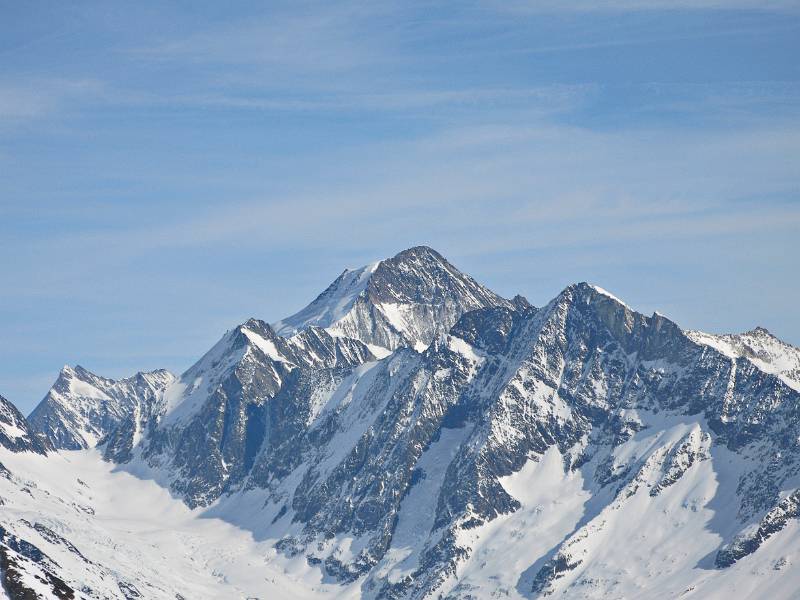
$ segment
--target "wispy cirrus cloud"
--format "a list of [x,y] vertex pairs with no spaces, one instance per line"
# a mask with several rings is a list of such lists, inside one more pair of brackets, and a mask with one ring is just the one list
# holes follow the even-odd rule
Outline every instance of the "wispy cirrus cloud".
[[21,81],[0,81],[0,121],[14,121],[34,119],[50,115],[70,105],[74,105],[90,98],[97,97],[103,89],[103,85],[97,80],[87,79],[40,78]]
[[210,27],[204,30],[155,42],[145,47],[134,47],[129,50],[130,54],[152,60],[226,64],[245,64],[279,67],[292,72],[336,72],[352,69],[379,61],[386,56],[380,40],[385,33],[369,32],[368,24],[391,13],[393,4],[381,3],[374,4],[350,1],[341,3],[273,3],[259,14]]
[[589,84],[566,85],[562,84],[521,88],[492,88],[478,87],[470,89],[399,89],[384,92],[354,91],[329,93],[314,91],[289,93],[279,90],[261,89],[255,87],[235,93],[225,92],[210,92],[190,94],[133,94],[126,99],[133,104],[149,105],[198,107],[252,111],[299,112],[334,112],[352,111],[399,113],[405,112],[412,114],[421,110],[442,109],[464,112],[490,109],[497,111],[524,109],[529,115],[538,114],[543,115],[572,110],[597,90],[597,86]]
[[[35,249],[57,255],[69,250],[85,257],[66,273],[54,262],[42,280],[51,284],[54,276],[69,284],[82,270],[86,277],[120,263],[164,252],[233,247],[268,250],[301,242],[305,245],[348,247],[378,246],[390,239],[400,246],[408,229],[456,245],[459,237],[472,240],[459,251],[521,252],[532,248],[558,250],[584,238],[601,245],[627,240],[646,241],[757,233],[759,229],[788,232],[800,225],[800,203],[774,200],[791,195],[800,183],[791,158],[800,155],[800,122],[786,121],[779,125],[755,126],[737,132],[648,129],[597,131],[577,126],[504,124],[454,127],[405,142],[379,143],[349,150],[328,166],[320,166],[315,183],[296,193],[247,197],[228,197],[223,204],[194,210],[186,217],[140,227],[86,227],[44,240]],[[7,250],[20,242],[11,235],[6,238]],[[547,227],[531,238],[530,230]],[[343,179],[349,183],[334,185],[329,182]]]

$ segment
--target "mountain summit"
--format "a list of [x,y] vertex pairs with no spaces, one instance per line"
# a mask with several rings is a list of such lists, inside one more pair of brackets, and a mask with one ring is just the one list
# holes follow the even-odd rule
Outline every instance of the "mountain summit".
[[434,250],[425,246],[419,246],[400,252],[395,256],[355,270],[346,270],[321,294],[309,305],[297,313],[272,325],[279,335],[290,336],[310,326],[322,327],[334,334],[359,340],[367,344],[389,350],[404,346],[423,350],[436,336],[449,330],[462,314],[471,310],[493,306],[511,306],[510,302],[502,298],[460,271]]
[[732,359],[744,357],[764,371],[778,376],[785,383],[794,389],[800,391],[800,349],[784,342],[762,327],[756,327],[750,331],[739,334],[729,334],[717,335],[694,331],[687,331],[686,335],[698,343],[713,347]]
[[12,403],[0,395],[0,448],[5,448],[13,452],[34,452],[40,454],[44,454],[53,449],[49,441],[38,436],[24,417]]
[[52,387],[30,415],[28,419],[31,425],[52,443],[56,448],[72,450],[94,447],[106,435],[116,429],[119,425],[135,415],[143,416],[150,412],[165,390],[175,380],[174,375],[165,370],[138,373],[134,376],[117,381],[96,375],[81,366],[64,366]]

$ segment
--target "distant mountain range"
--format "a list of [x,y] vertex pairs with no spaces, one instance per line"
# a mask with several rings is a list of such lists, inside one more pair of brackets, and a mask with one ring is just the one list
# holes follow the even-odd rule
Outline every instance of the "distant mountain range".
[[9,598],[282,598],[451,599],[516,598],[795,598],[800,584],[800,436],[800,351],[761,328],[741,334],[717,335],[685,330],[661,314],[642,315],[605,290],[583,282],[570,286],[541,308],[520,297],[504,299],[461,272],[430,247],[415,247],[361,269],[346,270],[304,310],[272,324],[254,318],[225,333],[218,343],[178,378],[163,369],[116,381],[68,366],[27,420],[0,396],[0,579]]

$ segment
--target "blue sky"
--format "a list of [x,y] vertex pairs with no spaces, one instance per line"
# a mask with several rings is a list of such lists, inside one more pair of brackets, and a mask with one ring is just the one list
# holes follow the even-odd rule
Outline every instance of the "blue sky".
[[113,378],[152,368],[185,369],[228,329],[252,315],[272,322],[304,306],[346,267],[358,266],[416,244],[430,244],[461,268],[505,296],[521,293],[541,305],[575,280],[600,284],[644,312],[659,310],[683,326],[716,332],[741,331],[761,324],[791,343],[800,344],[800,269],[800,1],[643,0],[467,2],[215,3],[1,2],[0,31],[0,391],[27,412],[42,397],[64,363],[78,364]]

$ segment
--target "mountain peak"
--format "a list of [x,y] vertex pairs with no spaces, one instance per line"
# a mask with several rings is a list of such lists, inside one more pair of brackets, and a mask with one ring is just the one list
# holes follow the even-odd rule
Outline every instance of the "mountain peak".
[[797,348],[775,336],[763,327],[759,326],[749,331],[738,334],[713,334],[689,330],[684,333],[696,343],[713,348],[733,360],[742,358],[746,359],[764,372],[778,376],[785,384],[800,392],[800,348]]
[[79,364],[73,365],[75,366],[64,365],[59,372],[58,379],[67,381],[75,379],[83,381],[93,382],[94,381],[104,381],[110,383],[114,383],[114,380],[100,376]]
[[79,365],[72,367],[66,364],[61,370],[54,384],[42,400],[30,414],[28,420],[33,429],[52,443],[55,448],[74,450],[93,447],[107,434],[144,404],[149,405],[158,399],[166,387],[174,381],[174,376],[166,370],[137,373],[128,378],[116,380],[99,376]]
[[526,297],[519,294],[516,294],[511,300],[512,305],[518,310],[527,310],[533,308],[533,306]]
[[438,252],[429,246],[423,245],[418,245],[398,252],[395,256],[387,260],[392,260],[400,262],[411,260],[428,260],[445,261],[444,257]]
[[565,303],[581,302],[585,304],[593,304],[598,302],[605,303],[610,302],[627,310],[632,311],[629,305],[612,293],[601,287],[584,281],[571,284],[565,288],[551,301],[550,305],[557,305]]
[[477,307],[509,303],[478,283],[470,276],[460,271],[436,251],[425,246],[419,246],[401,252],[391,258],[379,262],[368,283],[367,290],[373,301],[384,303],[388,302],[406,304],[440,304],[452,299],[471,302]]
[[0,394],[0,448],[5,448],[14,452],[31,452],[44,454],[53,448],[46,439],[40,439],[31,428],[29,423],[14,405]]
[[499,296],[456,268],[439,253],[427,246],[415,246],[386,259],[355,270],[346,270],[308,306],[297,313],[274,324],[274,329],[279,335],[290,336],[311,326],[323,327],[335,335],[353,338],[366,344],[392,350],[405,346],[420,349],[425,347],[439,334],[448,331],[463,313],[475,309],[501,305],[511,307],[511,302]]
[[239,326],[240,328],[259,329],[271,329],[270,325],[263,321],[254,317],[251,317]]
[[57,380],[69,380],[78,376],[77,369],[75,366],[65,364],[59,371],[57,376]]
[[621,304],[625,304],[621,299],[607,290],[595,284],[588,283],[584,285],[587,285],[596,292],[609,298]]
[[776,337],[769,330],[762,326],[757,326],[751,330],[747,332],[747,334],[756,335],[768,336],[774,338]]
[[310,304],[302,310],[287,318],[273,324],[274,330],[280,335],[288,337],[299,331],[312,326],[327,328],[343,318],[353,306],[358,298],[365,290],[370,278],[380,263],[376,262],[358,269],[346,269]]
[[256,318],[249,318],[249,319],[237,327],[236,330],[244,335],[252,341],[252,334],[256,334],[258,337],[269,340],[273,339],[278,336],[272,326],[264,321]]

